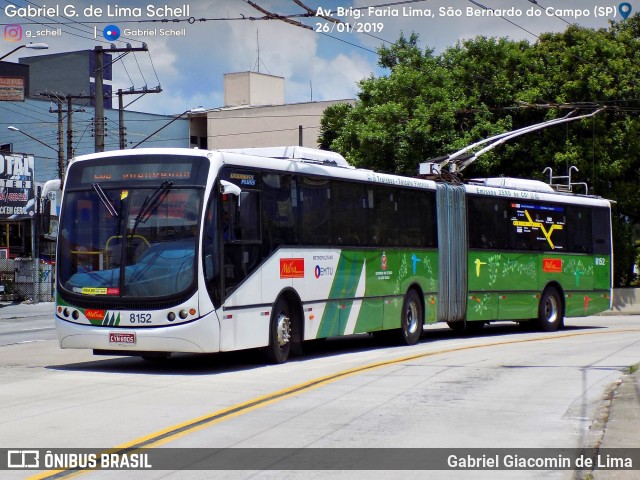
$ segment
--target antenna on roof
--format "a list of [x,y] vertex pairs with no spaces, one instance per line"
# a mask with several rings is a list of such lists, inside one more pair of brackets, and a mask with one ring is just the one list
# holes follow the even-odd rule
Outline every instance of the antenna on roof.
[[256,30],[256,36],[257,50],[256,48],[257,53],[257,57],[256,61],[254,65],[254,70],[256,73],[260,73],[260,65],[262,64],[270,75],[269,69],[267,68],[265,63],[261,60],[260,55],[259,34],[259,30]]

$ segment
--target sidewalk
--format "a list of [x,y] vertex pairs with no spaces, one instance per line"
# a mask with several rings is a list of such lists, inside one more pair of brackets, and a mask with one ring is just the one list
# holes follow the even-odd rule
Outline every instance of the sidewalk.
[[[640,370],[637,365],[635,372],[624,375],[605,396],[604,402],[604,414],[601,439],[600,448],[604,449],[627,448],[640,448]],[[638,470],[597,470],[592,473],[595,480],[629,480],[638,478]],[[594,424],[598,423],[597,419]]]
[[55,306],[54,302],[42,302],[34,304],[24,302],[20,303],[12,302],[0,302],[0,320],[4,319],[25,318],[43,316],[49,316],[53,319]]

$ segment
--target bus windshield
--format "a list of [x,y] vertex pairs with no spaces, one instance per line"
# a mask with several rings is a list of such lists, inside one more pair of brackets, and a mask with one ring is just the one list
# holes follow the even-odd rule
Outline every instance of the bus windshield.
[[101,295],[137,298],[164,297],[182,293],[194,285],[198,219],[203,193],[203,188],[179,186],[165,180],[130,188],[120,185],[93,183],[80,190],[66,192],[61,220],[59,239],[59,283],[63,290],[82,295],[96,296]]

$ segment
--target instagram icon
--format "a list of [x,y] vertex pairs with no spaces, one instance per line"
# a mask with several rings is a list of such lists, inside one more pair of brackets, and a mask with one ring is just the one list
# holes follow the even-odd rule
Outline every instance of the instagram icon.
[[22,40],[22,26],[15,24],[7,24],[4,29],[4,40],[12,42],[17,42]]

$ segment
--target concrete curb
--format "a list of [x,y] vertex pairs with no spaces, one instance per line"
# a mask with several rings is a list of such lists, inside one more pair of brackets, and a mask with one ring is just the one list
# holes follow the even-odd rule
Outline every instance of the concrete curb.
[[[640,389],[640,370],[636,364],[633,372],[627,374],[613,383],[604,395],[602,400],[596,411],[592,425],[586,439],[584,447],[600,449],[633,448],[640,447]],[[638,474],[637,470],[594,470],[589,472],[581,471],[574,477],[578,480],[629,480],[636,479]]]

